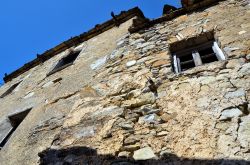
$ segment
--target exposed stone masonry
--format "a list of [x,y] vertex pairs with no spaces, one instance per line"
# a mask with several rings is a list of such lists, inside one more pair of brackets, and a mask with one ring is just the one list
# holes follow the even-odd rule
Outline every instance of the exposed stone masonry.
[[[248,164],[250,160],[250,49],[250,23],[249,1],[233,0],[228,0],[195,12],[180,16],[170,21],[162,22],[151,27],[143,29],[131,34],[127,33],[120,37],[116,42],[115,48],[108,54],[97,58],[89,64],[93,74],[88,83],[83,85],[80,89],[73,92],[69,92],[63,96],[48,100],[44,111],[50,111],[52,107],[60,106],[62,110],[65,101],[69,103],[67,112],[39,123],[34,128],[30,128],[28,137],[25,146],[28,150],[35,146],[41,147],[40,154],[40,164],[61,164],[65,163],[74,164],[88,163],[101,164],[135,164],[231,164]],[[170,47],[181,41],[204,36],[204,34],[210,35],[201,39],[205,40],[213,36],[226,56],[227,60],[214,62],[196,67],[179,74],[173,73]],[[44,147],[42,138],[48,136],[50,143]],[[53,136],[48,135],[53,132]]]

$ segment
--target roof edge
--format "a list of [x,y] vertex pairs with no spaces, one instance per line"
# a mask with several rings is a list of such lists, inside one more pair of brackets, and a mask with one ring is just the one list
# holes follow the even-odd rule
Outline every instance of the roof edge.
[[202,1],[194,4],[188,5],[183,5],[183,7],[173,11],[159,18],[155,19],[149,21],[144,19],[144,21],[142,21],[142,18],[138,18],[138,19],[133,21],[133,25],[129,28],[129,32],[132,33],[138,32],[140,30],[151,27],[156,24],[161,23],[167,21],[169,21],[179,16],[195,11],[202,8],[208,7],[212,5],[216,4],[220,1],[226,1],[224,0],[204,0]]

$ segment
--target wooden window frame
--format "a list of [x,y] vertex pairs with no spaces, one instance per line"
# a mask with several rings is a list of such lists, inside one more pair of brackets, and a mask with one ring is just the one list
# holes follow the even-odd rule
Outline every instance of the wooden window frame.
[[192,53],[193,60],[195,64],[195,67],[202,65],[203,65],[202,59],[201,58],[201,54],[200,56],[199,51],[204,49],[211,48],[212,48],[213,51],[218,61],[226,60],[226,58],[224,54],[220,48],[219,47],[216,41],[212,41],[199,45],[198,46],[186,49],[176,52],[173,55],[173,68],[175,72],[175,73],[179,73],[183,72],[181,68],[180,59],[181,56],[185,56],[188,55],[189,52],[193,52]]

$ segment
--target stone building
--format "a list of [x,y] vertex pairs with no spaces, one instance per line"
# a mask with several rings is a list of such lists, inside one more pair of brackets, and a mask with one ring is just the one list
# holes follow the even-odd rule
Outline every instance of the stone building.
[[112,19],[104,23],[97,25],[89,31],[66,41],[40,55],[35,59],[4,78],[5,83],[0,89],[0,164],[7,165],[54,164],[58,165],[67,164],[249,164],[250,158],[250,7],[250,0],[182,0],[183,7],[179,9],[166,5],[162,17],[152,20],[146,19],[140,9],[136,8],[114,15]]

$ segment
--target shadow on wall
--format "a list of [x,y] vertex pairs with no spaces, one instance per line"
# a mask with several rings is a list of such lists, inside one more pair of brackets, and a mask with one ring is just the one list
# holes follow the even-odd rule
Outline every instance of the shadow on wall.
[[220,159],[216,160],[202,159],[196,159],[180,158],[173,154],[167,154],[163,155],[160,159],[156,160],[136,161],[131,158],[125,158],[117,157],[110,155],[98,155],[96,150],[86,147],[75,147],[61,150],[55,150],[51,149],[43,151],[44,152],[39,153],[40,161],[40,165],[218,165],[216,164],[223,165],[249,165],[250,161],[240,160],[234,160]]

